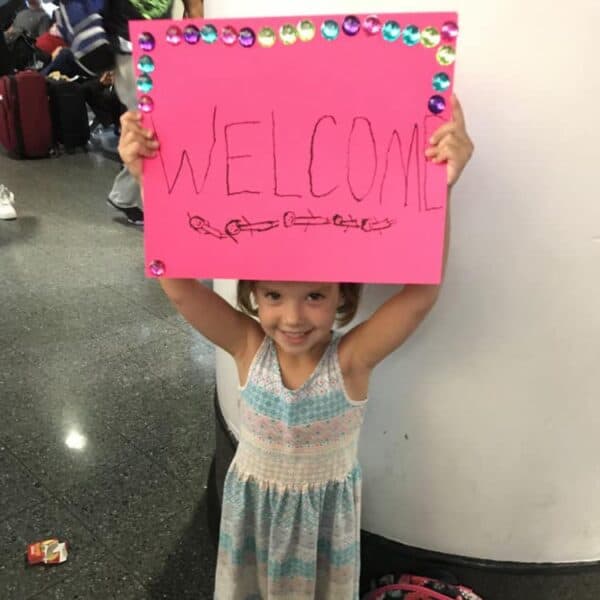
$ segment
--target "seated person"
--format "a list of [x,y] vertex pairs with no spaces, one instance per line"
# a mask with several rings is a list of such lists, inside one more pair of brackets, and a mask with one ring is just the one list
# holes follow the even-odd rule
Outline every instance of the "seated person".
[[42,7],[40,0],[29,0],[27,8],[18,12],[12,24],[4,33],[6,43],[10,46],[17,38],[23,34],[30,38],[35,39],[45,32],[48,31],[51,25],[51,20]]
[[48,63],[53,56],[56,49],[64,47],[67,45],[60,33],[56,24],[57,23],[53,23],[48,31],[37,37],[35,45],[40,52],[48,59],[43,62]]

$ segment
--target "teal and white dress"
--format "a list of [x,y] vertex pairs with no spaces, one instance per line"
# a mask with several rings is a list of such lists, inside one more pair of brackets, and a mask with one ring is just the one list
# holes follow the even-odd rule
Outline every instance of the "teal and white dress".
[[311,376],[298,390],[289,390],[283,385],[275,344],[266,336],[251,364],[246,384],[241,390],[241,420],[239,444],[225,480],[214,600],[329,599],[356,600],[359,596],[361,484],[361,472],[357,457],[358,440],[367,401],[351,401],[345,392],[338,357],[339,337],[334,337]]

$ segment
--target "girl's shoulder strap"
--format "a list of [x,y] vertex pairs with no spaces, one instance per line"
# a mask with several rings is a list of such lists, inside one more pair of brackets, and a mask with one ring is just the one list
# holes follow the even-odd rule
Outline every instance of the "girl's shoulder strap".
[[255,377],[257,371],[264,366],[265,360],[269,361],[269,358],[272,354],[272,341],[269,336],[265,335],[252,360],[250,364],[244,385],[240,385],[240,391],[243,391],[251,380]]

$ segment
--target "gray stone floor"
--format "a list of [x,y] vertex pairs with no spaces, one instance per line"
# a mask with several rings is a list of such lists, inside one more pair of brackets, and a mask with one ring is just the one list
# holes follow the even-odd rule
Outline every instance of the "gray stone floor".
[[[211,598],[215,559],[207,528],[206,481],[214,446],[214,355],[210,346],[175,314],[156,283],[143,276],[142,230],[129,225],[104,201],[119,165],[97,154],[79,154],[38,161],[13,161],[0,154],[0,181],[15,193],[18,221],[0,221],[0,596],[2,600],[38,598],[68,599]],[[25,567],[24,556],[27,543],[51,536],[67,540],[72,548],[67,563],[53,567]],[[80,450],[68,446],[70,439],[85,441]]]

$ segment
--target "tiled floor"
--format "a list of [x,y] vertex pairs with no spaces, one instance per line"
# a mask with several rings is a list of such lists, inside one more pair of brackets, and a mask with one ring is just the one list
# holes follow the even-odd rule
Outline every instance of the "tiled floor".
[[[142,230],[129,225],[104,202],[119,165],[99,155],[78,153],[40,161],[13,161],[0,154],[0,181],[15,193],[18,220],[0,222],[0,599],[210,598],[213,586],[215,553],[208,534],[205,485],[214,447],[214,356],[211,347],[175,314],[156,283],[143,278]],[[69,542],[72,549],[66,564],[50,568],[25,566],[24,555],[27,543],[54,535]],[[83,441],[83,449],[68,447]]]

